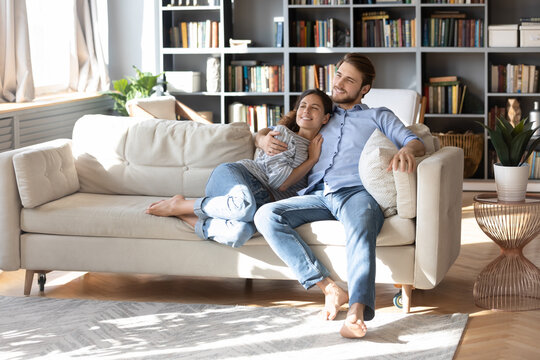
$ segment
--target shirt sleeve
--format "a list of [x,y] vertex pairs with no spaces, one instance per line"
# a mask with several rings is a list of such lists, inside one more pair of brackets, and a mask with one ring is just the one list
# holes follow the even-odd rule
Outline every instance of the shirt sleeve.
[[412,140],[418,140],[422,141],[419,137],[414,134],[411,130],[407,129],[401,120],[390,110],[386,108],[380,108],[379,111],[378,117],[381,121],[381,131],[399,148],[404,146]]

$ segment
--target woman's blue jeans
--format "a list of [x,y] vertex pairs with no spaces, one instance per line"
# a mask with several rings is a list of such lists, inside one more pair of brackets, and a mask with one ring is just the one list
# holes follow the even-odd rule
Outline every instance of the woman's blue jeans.
[[333,193],[324,195],[321,185],[309,194],[290,198],[264,205],[256,212],[254,220],[258,231],[262,234],[273,250],[292,270],[301,284],[307,289],[330,275],[329,271],[323,265],[314,255],[310,248],[294,229],[302,224],[322,220],[337,219],[343,224],[346,236],[347,272],[349,295],[349,304],[359,303],[365,305],[364,320],[370,320],[374,317],[375,301],[375,254],[376,238],[383,224],[384,216],[378,204],[362,186],[343,188]]
[[203,239],[208,239],[234,247],[240,247],[257,231],[252,220],[257,208],[271,200],[269,193],[266,189],[243,165],[236,163],[224,163],[214,169],[207,183],[205,192],[206,196],[195,200],[194,211],[199,218],[195,226],[195,233]]

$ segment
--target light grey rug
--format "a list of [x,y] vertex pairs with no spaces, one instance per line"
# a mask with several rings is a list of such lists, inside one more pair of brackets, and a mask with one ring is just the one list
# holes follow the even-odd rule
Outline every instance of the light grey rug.
[[341,359],[452,359],[467,321],[468,314],[434,315],[377,313],[375,319],[367,323],[369,330],[367,336],[360,340],[344,339],[338,334],[343,321],[322,321],[317,315],[319,309],[313,308],[304,309],[285,307],[275,308],[190,304],[51,299],[35,297],[0,297],[0,359],[63,359],[67,358],[140,359],[306,359],[336,360]]

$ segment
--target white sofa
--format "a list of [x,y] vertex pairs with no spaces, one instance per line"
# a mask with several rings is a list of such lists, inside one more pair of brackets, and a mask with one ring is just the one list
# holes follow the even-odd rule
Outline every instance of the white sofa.
[[[256,279],[294,279],[292,273],[273,252],[261,236],[256,236],[241,248],[235,249],[213,242],[199,239],[190,226],[175,218],[158,217],[145,214],[144,209],[152,202],[179,193],[189,197],[203,196],[206,181],[212,169],[219,164],[253,156],[254,149],[253,138],[246,124],[210,125],[193,122],[94,115],[86,115],[76,122],[72,140],[64,139],[0,153],[0,270],[27,269],[24,293],[29,295],[35,272],[42,273],[53,270],[158,274]],[[409,310],[411,288],[428,289],[435,287],[442,279],[459,254],[460,240],[463,154],[461,149],[448,147],[437,151],[419,164],[417,172],[417,218],[404,219],[397,215],[387,218],[377,241],[377,282],[403,285],[405,311]],[[297,229],[332,273],[333,279],[346,281],[346,262],[343,227],[336,221],[320,221],[301,226]]]

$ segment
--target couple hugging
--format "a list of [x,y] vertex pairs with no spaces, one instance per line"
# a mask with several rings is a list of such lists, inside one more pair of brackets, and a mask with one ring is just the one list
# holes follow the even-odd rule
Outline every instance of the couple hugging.
[[[348,302],[348,312],[340,333],[346,338],[361,338],[367,333],[365,322],[374,318],[375,300],[375,254],[376,238],[383,224],[384,216],[378,204],[362,185],[357,166],[363,147],[373,132],[378,129],[397,145],[400,149],[388,165],[388,171],[395,170],[411,172],[416,168],[415,157],[424,155],[424,144],[387,108],[370,109],[360,101],[370,89],[375,76],[375,70],[369,58],[357,53],[348,53],[338,62],[332,90],[332,97],[317,89],[308,90],[301,94],[293,110],[284,116],[275,128],[260,130],[256,136],[257,155],[255,159],[222,164],[213,171],[206,186],[206,197],[190,200],[180,195],[151,204],[145,212],[159,216],[176,216],[194,226],[197,236],[235,247],[241,246],[257,231],[265,238],[274,252],[290,267],[300,283],[307,289],[317,284],[325,296],[325,304],[322,314],[327,321],[335,319],[341,306]],[[330,277],[329,272],[294,229],[305,223],[331,219],[340,221],[344,226],[346,237],[348,292],[337,285]]]

